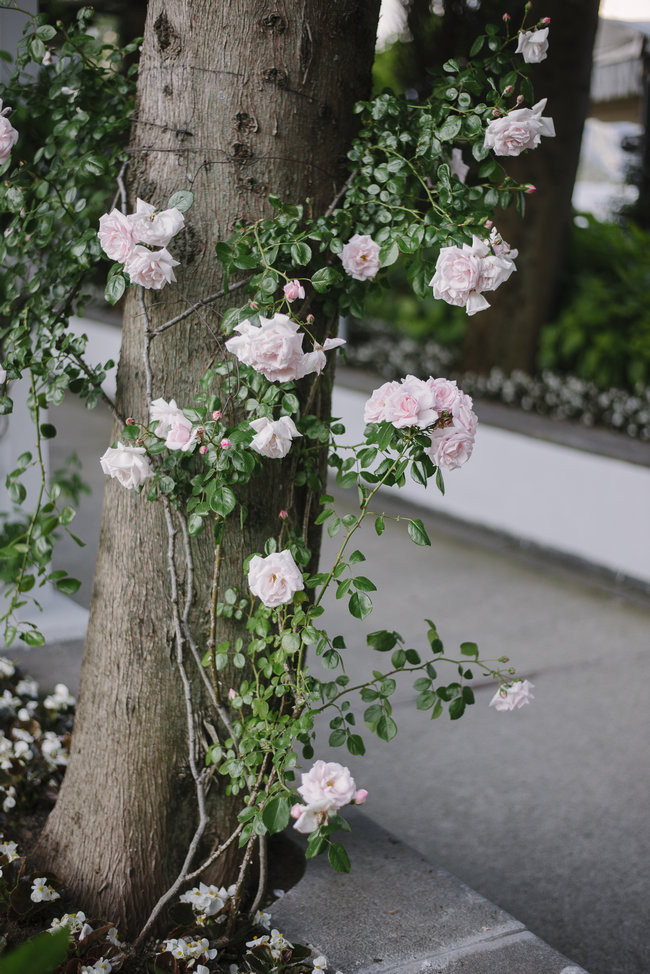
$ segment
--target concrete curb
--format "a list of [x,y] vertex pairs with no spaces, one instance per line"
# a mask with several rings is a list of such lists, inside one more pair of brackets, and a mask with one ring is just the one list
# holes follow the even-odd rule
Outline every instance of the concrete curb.
[[329,969],[351,974],[411,974],[443,971],[447,974],[586,974],[583,968],[572,963],[525,928],[523,924],[467,886],[450,873],[428,861],[355,809],[344,812],[353,829],[343,837],[353,865],[350,875],[335,874],[323,856],[309,862],[303,879],[270,908],[273,924],[291,941],[308,943],[327,957]]

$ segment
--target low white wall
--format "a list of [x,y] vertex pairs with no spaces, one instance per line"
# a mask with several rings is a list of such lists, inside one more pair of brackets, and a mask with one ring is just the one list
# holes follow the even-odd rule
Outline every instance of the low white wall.
[[[578,557],[645,582],[650,582],[650,468],[599,455],[591,454],[480,423],[474,454],[465,467],[445,474],[446,495],[442,497],[434,485],[425,488],[410,481],[398,494],[402,499],[480,525]],[[85,319],[72,319],[70,326],[89,335],[88,359],[97,362],[119,357],[119,329]],[[333,414],[342,418],[353,441],[360,439],[363,429],[363,407],[368,394],[337,385],[334,391]],[[114,376],[110,376],[105,387],[114,392]]]
[[[425,488],[411,481],[399,491],[399,496],[416,504],[573,555],[650,583],[650,468],[579,451],[480,423],[475,448],[470,461],[463,468],[445,473],[446,495],[442,496],[433,484]],[[351,437],[355,439],[363,432],[363,407],[368,394],[337,386],[334,391],[333,414],[342,418]]]

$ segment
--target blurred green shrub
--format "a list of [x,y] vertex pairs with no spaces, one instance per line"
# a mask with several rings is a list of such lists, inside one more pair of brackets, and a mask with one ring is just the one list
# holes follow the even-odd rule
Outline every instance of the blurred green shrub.
[[603,387],[633,388],[637,384],[650,385],[650,233],[631,224],[600,223],[591,217],[585,217],[573,228],[570,252],[561,293],[557,319],[545,326],[541,334],[538,368],[572,374]]

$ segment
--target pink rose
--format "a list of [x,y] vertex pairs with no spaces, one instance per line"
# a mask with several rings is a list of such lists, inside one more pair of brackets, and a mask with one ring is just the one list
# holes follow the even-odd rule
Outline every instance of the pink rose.
[[290,303],[297,299],[305,299],[305,292],[304,288],[299,281],[294,279],[283,286],[283,290],[285,297]]
[[289,549],[277,552],[265,557],[254,555],[249,564],[248,582],[251,593],[257,597],[268,607],[273,607],[290,602],[296,592],[304,588],[304,582],[303,577],[294,560]]
[[478,423],[478,419],[472,408],[473,404],[471,397],[459,391],[458,397],[452,406],[453,427],[464,432],[473,437],[475,436]]
[[165,442],[165,446],[171,450],[179,450],[186,452],[190,450],[196,442],[197,437],[196,430],[192,430],[192,422],[183,416],[172,424],[168,430]]
[[9,158],[13,147],[17,142],[19,135],[18,131],[11,125],[7,116],[11,109],[8,107],[2,108],[3,102],[0,98],[0,164],[4,164]]
[[379,258],[380,246],[368,235],[355,234],[344,246],[340,254],[344,270],[356,280],[364,281],[374,278],[379,269]]
[[434,275],[429,283],[433,288],[434,297],[456,306],[465,307],[469,316],[488,307],[489,303],[479,293],[481,266],[481,257],[473,251],[472,247],[464,244],[462,249],[456,246],[443,247],[439,254]]
[[261,455],[272,458],[283,458],[288,454],[291,448],[292,439],[301,436],[291,418],[284,416],[274,422],[265,417],[253,421],[249,424],[256,434],[251,442],[251,448]]
[[554,124],[552,119],[542,117],[542,112],[545,108],[547,99],[543,99],[531,109],[525,108],[516,109],[504,116],[490,121],[486,129],[484,145],[493,149],[496,155],[503,156],[517,156],[526,149],[538,147],[542,136],[551,137],[555,136]]
[[535,698],[530,691],[535,686],[527,680],[522,681],[516,681],[509,685],[502,685],[491,700],[489,706],[494,706],[497,711],[508,711],[516,708],[519,709]]
[[456,147],[452,151],[450,166],[451,171],[464,185],[470,166],[464,163],[461,149]]
[[242,362],[260,372],[271,381],[289,381],[303,376],[302,366],[304,355],[302,348],[303,337],[299,330],[299,325],[284,314],[276,314],[270,319],[260,316],[260,326],[254,326],[246,319],[234,328],[240,334],[231,338],[226,342],[226,348]]
[[138,198],[136,204],[136,212],[128,217],[133,229],[134,238],[137,242],[160,247],[166,247],[174,235],[184,227],[185,221],[184,216],[177,208],[173,208],[156,212],[156,208]]
[[142,484],[154,474],[143,447],[127,446],[118,441],[116,448],[108,448],[100,460],[102,470],[105,474],[118,480],[121,485],[128,489],[134,489]]
[[395,381],[385,383],[373,392],[371,396],[366,403],[364,409],[364,423],[378,423],[384,421],[388,401],[393,392],[398,389],[400,384]]
[[169,431],[173,425],[186,420],[184,413],[177,405],[174,398],[168,402],[161,397],[151,402],[150,407],[150,420],[157,423],[155,435],[162,439],[166,438]]
[[546,58],[549,45],[548,41],[549,27],[542,28],[544,29],[524,32],[519,33],[518,45],[515,53],[521,53],[526,63],[539,63]]
[[427,384],[433,396],[434,404],[434,408],[440,412],[451,412],[455,404],[459,399],[462,394],[458,388],[455,380],[449,380],[445,378],[435,378],[431,377],[427,380]]
[[349,769],[335,762],[325,762],[318,759],[308,773],[302,773],[301,778],[302,782],[297,791],[308,805],[316,803],[325,803],[325,807],[335,810],[339,809],[353,801],[356,790],[356,786]]
[[100,217],[98,236],[101,248],[109,259],[121,263],[125,263],[131,255],[135,247],[136,242],[133,235],[131,222],[128,217],[122,214],[119,210],[114,208],[109,214],[105,214]]
[[179,264],[166,249],[155,251],[149,251],[146,247],[138,245],[132,251],[125,264],[125,270],[132,282],[148,289],[162,289],[165,284],[176,281],[173,268]]
[[432,431],[431,437],[431,447],[427,449],[435,465],[449,469],[455,469],[461,466],[470,458],[474,443],[474,435],[460,427],[452,426]]
[[353,800],[355,805],[359,805],[364,804],[367,799],[368,795],[368,791],[364,789],[360,789],[355,792]]
[[292,817],[297,818],[293,828],[303,834],[309,834],[313,832],[327,821],[329,806],[326,800],[305,805],[296,804],[292,807],[291,812]]
[[426,382],[409,375],[393,388],[387,398],[382,419],[391,423],[397,428],[406,428],[414,426],[424,428],[433,424],[439,418],[439,414],[434,407],[433,393]]

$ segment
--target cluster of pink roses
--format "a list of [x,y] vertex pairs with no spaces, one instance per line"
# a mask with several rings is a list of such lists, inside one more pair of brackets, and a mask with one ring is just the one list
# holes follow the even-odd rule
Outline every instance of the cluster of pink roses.
[[470,316],[490,306],[483,294],[487,291],[493,291],[506,281],[516,269],[514,262],[519,252],[511,247],[492,228],[490,240],[482,240],[474,236],[470,245],[443,247],[439,253],[434,275],[430,282],[435,299],[441,299],[452,305],[463,307]]
[[322,345],[315,343],[312,352],[304,352],[302,347],[303,337],[299,324],[284,314],[277,313],[271,318],[260,317],[260,326],[253,325],[247,318],[234,328],[239,334],[226,341],[226,348],[242,362],[264,375],[268,380],[282,382],[300,379],[311,373],[321,373],[326,363],[325,352],[344,344],[346,340],[339,338],[328,338]]
[[11,111],[10,107],[3,108],[3,102],[0,98],[0,164],[4,164],[9,158],[13,147],[16,143],[18,139],[18,132],[11,124],[7,116]]
[[410,375],[400,382],[394,381],[385,383],[373,392],[364,409],[364,420],[368,423],[389,422],[398,429],[414,427],[421,429],[430,429],[431,446],[428,450],[436,466],[454,469],[461,466],[470,458],[473,448],[478,421],[473,409],[472,399],[458,388],[455,381],[444,378],[432,378],[422,380]]
[[171,450],[190,451],[197,441],[197,430],[193,428],[193,424],[185,415],[173,399],[168,402],[159,397],[150,404],[150,419],[157,423],[155,434],[158,438],[165,439],[165,446]]
[[[179,264],[166,249],[171,240],[183,227],[185,222],[183,214],[175,207],[157,212],[153,205],[138,199],[135,214],[125,215],[116,209],[100,217],[98,236],[102,249],[109,259],[122,263],[132,282],[145,288],[160,290],[165,284],[176,281],[173,268]],[[161,247],[151,251],[150,247]]]
[[301,833],[309,834],[326,822],[329,812],[334,812],[351,803],[358,805],[365,803],[368,794],[366,790],[357,788],[348,768],[336,763],[317,760],[309,772],[301,775],[302,784],[297,790],[306,804],[295,804],[290,811],[295,821],[294,828]]

